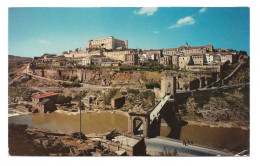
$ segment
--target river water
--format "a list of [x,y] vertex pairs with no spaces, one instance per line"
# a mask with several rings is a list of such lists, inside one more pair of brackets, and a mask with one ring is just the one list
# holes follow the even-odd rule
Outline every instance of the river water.
[[[249,131],[235,128],[214,128],[206,126],[190,125],[186,125],[181,128],[180,136],[180,140],[191,141],[196,144],[204,145],[221,149],[227,149],[231,151],[235,151],[239,152],[245,149],[249,149]],[[42,114],[38,113],[34,114],[9,117],[9,123],[23,124],[27,124],[32,127],[41,128],[60,131],[65,132],[72,132],[79,131],[79,115],[69,115],[62,113],[53,112],[49,114]],[[127,131],[128,125],[128,118],[121,114],[113,114],[109,112],[104,112],[100,113],[82,113],[82,133],[104,133],[111,130],[115,129],[119,131]],[[162,126],[160,134],[162,136],[168,136],[171,131],[170,127]]]

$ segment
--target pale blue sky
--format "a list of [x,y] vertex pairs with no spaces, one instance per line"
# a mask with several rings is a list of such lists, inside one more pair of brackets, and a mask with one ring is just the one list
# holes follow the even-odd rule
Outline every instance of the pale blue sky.
[[236,8],[9,8],[9,54],[30,57],[43,55],[45,53],[52,53],[59,54],[63,51],[78,48],[84,49],[87,41],[91,39],[105,38],[109,36],[113,36],[119,39],[128,40],[129,48],[139,48],[144,49],[177,47],[184,44],[187,40],[190,46],[194,46],[211,44],[216,48],[229,48],[239,50],[246,50],[249,54],[249,8],[245,7],[240,7]]

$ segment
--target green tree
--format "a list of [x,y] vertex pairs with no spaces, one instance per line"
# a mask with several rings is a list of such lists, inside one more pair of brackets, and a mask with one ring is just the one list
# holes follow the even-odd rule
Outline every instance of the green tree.
[[147,89],[154,89],[154,87],[159,88],[160,88],[160,84],[156,82],[147,82],[145,85]]

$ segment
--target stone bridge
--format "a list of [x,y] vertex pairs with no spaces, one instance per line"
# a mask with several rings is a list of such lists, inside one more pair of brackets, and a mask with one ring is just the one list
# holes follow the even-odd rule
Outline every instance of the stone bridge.
[[[161,83],[161,90],[157,91],[158,94],[155,95],[158,97],[163,96],[159,101],[153,108],[152,110],[146,110],[141,107],[137,107],[133,110],[129,112],[128,127],[128,133],[141,136],[145,138],[145,144],[148,151],[160,152],[164,152],[166,149],[171,152],[176,150],[180,154],[191,156],[231,156],[235,155],[226,151],[215,149],[208,147],[204,147],[200,145],[192,145],[186,146],[179,140],[181,130],[182,122],[178,116],[174,113],[178,112],[178,108],[177,103],[178,95],[176,95],[176,77],[163,77]],[[162,137],[157,135],[160,135],[160,129],[162,120],[164,120],[171,129],[171,131],[169,135],[171,138]]]
[[177,110],[175,106],[176,86],[176,77],[163,77],[161,83],[161,90],[157,90],[156,95],[157,96],[162,96],[164,97],[160,98],[158,103],[154,106],[152,110],[146,110],[141,107],[135,107],[134,110],[130,111],[129,110],[128,131],[129,133],[137,135],[140,135],[144,137],[149,137],[158,135],[159,130],[161,122],[161,118],[164,118],[165,116],[174,115],[174,111],[176,111]]

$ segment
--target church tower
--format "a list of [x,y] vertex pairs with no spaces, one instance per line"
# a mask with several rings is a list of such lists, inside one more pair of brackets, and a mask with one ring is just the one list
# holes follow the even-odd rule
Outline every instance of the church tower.
[[189,46],[187,42],[186,40],[185,47],[188,48]]

